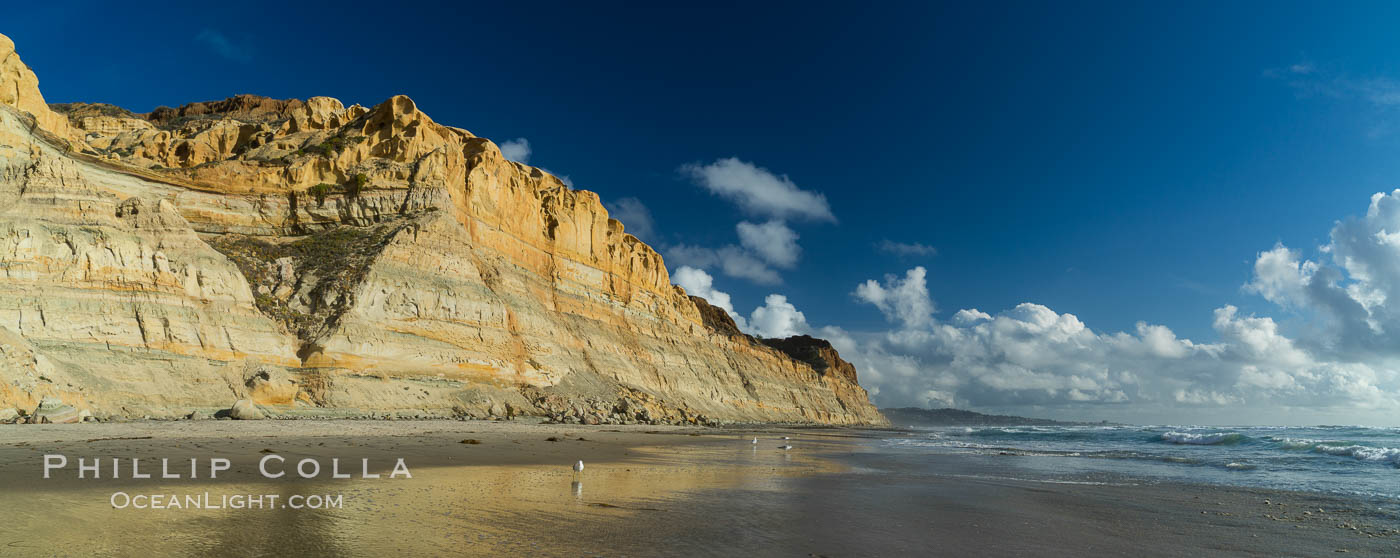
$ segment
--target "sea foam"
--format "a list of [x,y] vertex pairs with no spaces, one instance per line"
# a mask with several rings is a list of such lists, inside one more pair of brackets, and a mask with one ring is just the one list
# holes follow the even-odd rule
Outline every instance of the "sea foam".
[[1319,444],[1311,449],[1315,452],[1338,456],[1348,456],[1363,461],[1387,463],[1400,466],[1400,448],[1373,447],[1354,445],[1341,446],[1335,445]]
[[1243,434],[1227,432],[1205,433],[1196,433],[1171,431],[1160,434],[1159,439],[1167,443],[1190,445],[1234,445],[1245,441],[1249,438]]

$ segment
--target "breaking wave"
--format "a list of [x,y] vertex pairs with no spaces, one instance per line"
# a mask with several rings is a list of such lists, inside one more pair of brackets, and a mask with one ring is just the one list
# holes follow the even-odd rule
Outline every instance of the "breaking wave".
[[1239,433],[1226,432],[1208,433],[1196,433],[1171,431],[1160,434],[1159,439],[1164,442],[1176,444],[1193,445],[1237,445],[1249,440],[1249,437]]
[[1337,456],[1347,456],[1361,461],[1385,463],[1400,466],[1400,448],[1374,447],[1355,445],[1339,446],[1324,444],[1318,444],[1310,451]]
[[1062,474],[1068,471],[1089,471],[1289,489],[1376,495],[1400,499],[1400,427],[1316,426],[1299,427],[1257,426],[1215,427],[1189,425],[1127,426],[1072,425],[1062,426],[943,427],[915,430],[906,438],[885,440],[893,446],[1007,459],[1004,466]]

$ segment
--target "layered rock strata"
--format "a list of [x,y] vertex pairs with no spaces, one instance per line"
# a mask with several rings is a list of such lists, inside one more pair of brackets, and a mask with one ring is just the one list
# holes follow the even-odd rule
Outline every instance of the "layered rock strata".
[[246,399],[268,411],[343,410],[377,414],[502,416],[545,415],[562,421],[711,423],[720,421],[882,424],[851,369],[828,345],[808,351],[747,338],[716,309],[671,284],[661,256],[610,218],[596,194],[567,187],[550,173],[506,160],[493,142],[435,122],[402,95],[365,109],[326,97],[282,101],[247,95],[138,114],[101,104],[44,105],[31,72],[0,35],[0,407],[33,408],[46,395],[101,416],[180,416]]

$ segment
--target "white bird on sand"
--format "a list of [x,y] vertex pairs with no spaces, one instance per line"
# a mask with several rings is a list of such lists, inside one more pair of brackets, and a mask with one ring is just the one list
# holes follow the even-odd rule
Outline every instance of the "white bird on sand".
[[793,448],[792,447],[791,445],[790,445],[783,445],[778,448],[785,451]]
[[791,439],[787,436],[784,436],[780,439],[787,440]]
[[582,460],[578,460],[573,466],[572,468],[575,473],[581,473],[584,469],[584,464]]
[[757,443],[758,445],[758,438],[756,437],[754,437],[751,443],[756,445]]

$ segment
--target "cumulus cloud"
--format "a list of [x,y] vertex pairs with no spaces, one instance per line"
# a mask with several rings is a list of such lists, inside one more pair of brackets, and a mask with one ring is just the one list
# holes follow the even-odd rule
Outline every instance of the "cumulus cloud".
[[735,312],[731,298],[729,294],[716,289],[713,284],[714,278],[703,270],[687,266],[681,266],[671,276],[672,280],[689,294],[703,298],[711,305],[722,309],[733,319],[741,330],[748,332],[749,327],[744,317]]
[[1298,254],[1279,243],[1271,250],[1259,253],[1254,264],[1254,279],[1245,285],[1245,290],[1259,294],[1269,301],[1285,306],[1300,306],[1306,304],[1306,290],[1308,282],[1317,269],[1317,264],[1310,261],[1300,262]]
[[251,47],[240,42],[236,42],[217,30],[207,28],[201,30],[195,37],[195,41],[203,44],[221,57],[237,62],[244,63],[252,62],[253,54]]
[[900,321],[905,328],[917,328],[931,323],[934,306],[927,289],[925,268],[920,266],[908,270],[903,280],[892,275],[887,275],[883,284],[875,280],[869,280],[857,286],[854,295],[857,299],[875,305],[888,319]]
[[892,241],[888,239],[885,239],[876,244],[876,248],[882,252],[902,257],[924,257],[936,255],[937,251],[934,247],[915,242],[916,243],[905,243]]
[[763,222],[740,221],[735,228],[740,243],[714,248],[679,245],[666,249],[667,258],[673,263],[711,269],[717,268],[727,276],[743,278],[759,284],[769,285],[781,283],[781,277],[774,268],[789,269],[795,268],[803,252],[798,242],[799,236],[788,224],[790,219],[836,222],[824,195],[800,189],[785,175],[779,175],[736,158],[726,158],[706,165],[696,164],[683,165],[679,170],[707,190],[733,202],[747,213],[769,218]]
[[[852,331],[833,326],[813,327],[793,301],[773,293],[743,321],[745,332],[775,338],[809,332],[829,339],[856,368],[878,405],[956,406],[1072,417],[1108,417],[1123,421],[1170,420],[1270,422],[1312,420],[1304,417],[1340,417],[1344,420],[1386,420],[1400,410],[1400,302],[1400,190],[1373,195],[1364,215],[1342,219],[1333,226],[1326,244],[1308,252],[1280,244],[1256,254],[1252,277],[1241,288],[1289,313],[1284,323],[1224,303],[1206,317],[1215,335],[1208,343],[1184,338],[1165,325],[1139,322],[1129,331],[1096,331],[1073,314],[1028,302],[997,312],[965,307],[940,320],[922,265],[854,285],[853,299],[879,310],[890,324],[886,329]],[[797,259],[796,236],[779,217],[761,224],[744,221],[737,228],[742,246],[729,245],[719,249],[677,246],[668,251],[668,259],[697,262],[678,272],[677,279],[732,305],[728,295],[714,290],[713,278],[699,268],[709,266],[733,277],[778,279],[772,268]],[[1314,75],[1316,71],[1293,68],[1290,74]]]
[[[1181,337],[1165,325],[1138,322],[1131,331],[1097,332],[1074,315],[1029,302],[996,313],[965,307],[940,320],[927,283],[928,270],[921,266],[854,285],[852,297],[879,310],[891,325],[887,330],[850,331],[833,325],[815,327],[787,296],[772,293],[742,321],[727,294],[714,290],[712,277],[697,268],[681,267],[675,279],[690,292],[703,294],[731,314],[747,333],[772,338],[808,333],[828,339],[858,369],[862,383],[879,406],[954,406],[1079,418],[1102,417],[1125,421],[1234,421],[1274,423],[1320,417],[1385,419],[1400,410],[1400,309],[1390,301],[1400,300],[1400,190],[1374,195],[1364,216],[1339,220],[1315,259],[1281,244],[1257,254],[1253,277],[1242,288],[1288,310],[1301,323],[1291,333],[1271,317],[1244,313],[1235,305],[1223,304],[1207,317],[1217,339],[1204,343]],[[667,258],[686,258],[724,269],[726,259],[748,252],[732,245],[720,250],[674,246]]]
[[810,331],[804,314],[800,311],[781,294],[771,294],[766,297],[763,305],[755,308],[747,319],[735,311],[731,297],[728,293],[718,290],[714,285],[714,277],[703,270],[687,266],[680,266],[672,276],[674,283],[685,289],[688,294],[706,299],[710,304],[723,310],[733,319],[742,332],[761,337],[777,337],[782,338],[806,333]]
[[[1163,416],[1182,416],[1183,409],[1198,408],[1269,422],[1283,418],[1264,414],[1280,405],[1340,409],[1397,409],[1396,376],[1367,364],[1329,361],[1316,357],[1284,334],[1271,318],[1240,315],[1237,308],[1227,305],[1215,311],[1213,324],[1220,342],[1203,344],[1180,338],[1166,326],[1139,323],[1133,332],[1098,333],[1072,314],[1060,313],[1042,305],[1025,303],[995,315],[972,309],[959,310],[948,323],[899,321],[894,330],[871,332],[849,332],[831,327],[820,329],[858,370],[880,405],[947,405],[980,408],[1072,409],[1071,414],[1094,410],[1140,421],[1149,408]],[[879,297],[860,297],[874,305]]]
[[807,333],[810,328],[806,321],[805,315],[787,300],[786,296],[779,294],[770,294],[765,299],[764,305],[757,308],[751,313],[749,322],[751,329],[746,332],[762,337],[773,338],[784,338]]
[[773,267],[790,268],[795,266],[801,254],[801,248],[797,244],[798,235],[779,220],[757,225],[747,222],[742,222],[735,226],[743,246],[730,245],[714,248],[683,244],[670,245],[663,250],[669,265],[682,265],[705,269],[715,269],[727,276],[744,279],[760,285],[773,285],[782,283],[782,278]]
[[746,221],[738,223],[736,227],[742,246],[748,249],[768,263],[781,268],[791,268],[796,265],[801,253],[801,247],[797,244],[798,234],[781,221],[774,220],[759,224],[754,224]]
[[508,160],[524,164],[528,164],[532,151],[529,141],[523,137],[505,141],[499,144],[499,148],[503,156]]
[[719,261],[718,255],[716,250],[704,247],[684,244],[679,244],[666,247],[664,253],[666,259],[673,269],[673,274],[679,271],[678,266],[708,269],[715,267]]
[[778,175],[762,167],[732,157],[717,160],[709,164],[687,164],[679,168],[680,172],[714,194],[732,201],[744,210],[752,214],[780,219],[800,219],[832,222],[836,220],[823,194],[800,189],[787,175]]
[[605,203],[605,207],[608,211],[611,217],[623,223],[625,230],[640,239],[650,242],[655,232],[654,220],[650,211],[637,197],[625,197],[610,203]]
[[718,269],[727,276],[746,279],[758,284],[769,285],[778,284],[782,282],[778,273],[764,262],[745,250],[737,246],[729,245],[716,249],[690,245],[679,244],[665,248],[665,258],[673,265],[689,266],[704,269]]
[[863,383],[881,406],[927,405],[1001,409],[1064,416],[1107,416],[1122,420],[1200,420],[1266,422],[1312,420],[1298,417],[1340,417],[1344,420],[1389,420],[1400,408],[1400,309],[1394,301],[1400,300],[1400,190],[1374,195],[1364,215],[1339,220],[1313,259],[1281,243],[1257,254],[1253,276],[1243,289],[1288,310],[1296,323],[1290,330],[1270,317],[1245,313],[1232,304],[1221,305],[1208,318],[1217,338],[1208,344],[1182,338],[1166,326],[1140,322],[1129,332],[1098,332],[1074,315],[1029,302],[997,313],[964,308],[939,321],[926,284],[927,270],[921,267],[856,284],[854,299],[879,309],[893,325],[887,330],[849,331],[833,326],[814,328],[858,367]]
[[734,246],[726,246],[717,251],[721,271],[728,276],[747,279],[755,283],[767,285],[780,284],[782,280],[778,273],[763,262],[749,253]]
[[1259,254],[1254,267],[1254,278],[1244,287],[1272,302],[1301,311],[1306,316],[1314,316],[1308,336],[1299,342],[1308,351],[1341,360],[1366,360],[1378,358],[1400,358],[1400,306],[1393,301],[1400,301],[1400,190],[1373,195],[1365,215],[1341,220],[1332,229],[1328,244],[1320,247],[1319,254],[1332,260],[1304,260],[1300,253],[1281,244]]

